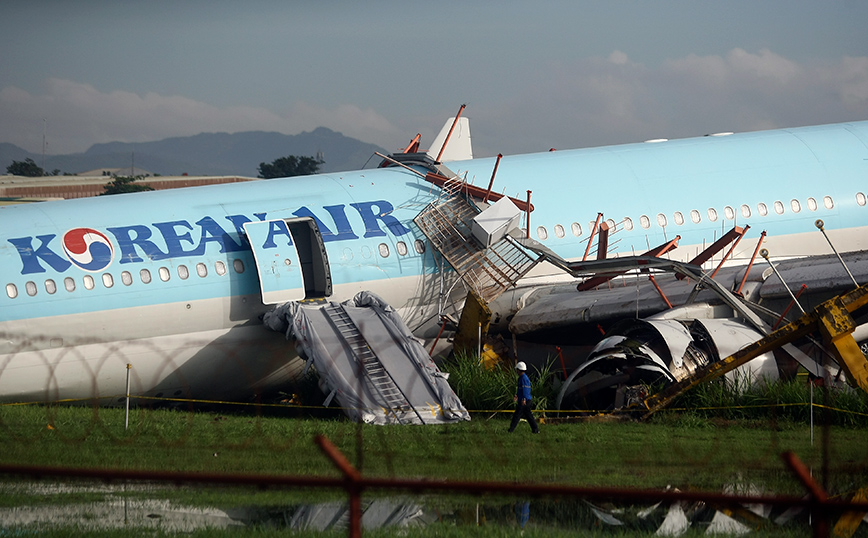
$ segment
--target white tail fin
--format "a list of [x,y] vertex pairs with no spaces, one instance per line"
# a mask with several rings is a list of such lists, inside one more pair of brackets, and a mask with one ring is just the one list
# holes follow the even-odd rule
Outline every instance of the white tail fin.
[[436,136],[427,153],[432,159],[436,159],[443,149],[440,162],[446,162],[472,159],[473,157],[469,124],[469,120],[464,117],[460,117],[453,130],[444,150],[443,147],[450,130],[455,122],[455,117],[448,119],[438,135]]

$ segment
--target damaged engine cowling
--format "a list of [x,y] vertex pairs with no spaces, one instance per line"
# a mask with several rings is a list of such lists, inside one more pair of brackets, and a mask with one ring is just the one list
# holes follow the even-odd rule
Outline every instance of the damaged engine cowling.
[[[585,362],[570,375],[562,387],[557,400],[558,409],[601,411],[617,409],[640,403],[648,394],[648,389],[660,390],[691,375],[699,369],[725,358],[742,348],[760,339],[763,335],[735,319],[634,319],[620,322],[611,329],[605,338],[596,345]],[[763,380],[777,380],[779,376],[778,367],[771,352],[756,358],[725,376],[741,388]]]

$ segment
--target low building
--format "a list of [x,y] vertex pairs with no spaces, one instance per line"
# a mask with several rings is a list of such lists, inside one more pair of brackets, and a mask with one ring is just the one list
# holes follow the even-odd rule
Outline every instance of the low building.
[[[0,177],[0,204],[28,201],[42,201],[56,199],[66,199],[96,196],[103,193],[105,185],[112,180],[111,176],[102,175],[52,176],[35,178],[8,175]],[[240,176],[154,176],[141,179],[138,183],[149,185],[156,190],[160,190],[195,186],[255,181],[260,179]]]

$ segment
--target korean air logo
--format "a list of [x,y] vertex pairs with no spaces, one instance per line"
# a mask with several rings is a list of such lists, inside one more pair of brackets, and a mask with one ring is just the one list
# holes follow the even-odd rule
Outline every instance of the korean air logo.
[[115,248],[104,234],[96,230],[88,228],[76,228],[66,232],[62,239],[63,248],[68,260],[81,269],[90,272],[96,272],[104,269],[111,264]]

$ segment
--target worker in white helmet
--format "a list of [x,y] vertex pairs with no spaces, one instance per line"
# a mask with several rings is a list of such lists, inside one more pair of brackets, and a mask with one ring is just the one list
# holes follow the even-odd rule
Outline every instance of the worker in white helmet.
[[525,418],[529,424],[533,433],[535,434],[539,433],[539,428],[531,410],[531,402],[532,398],[530,381],[526,373],[527,368],[525,363],[521,361],[516,364],[516,370],[519,375],[517,392],[514,398],[516,406],[508,432],[513,432],[521,418]]

